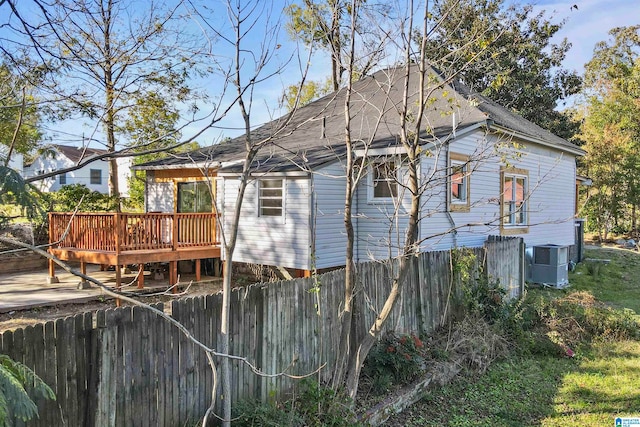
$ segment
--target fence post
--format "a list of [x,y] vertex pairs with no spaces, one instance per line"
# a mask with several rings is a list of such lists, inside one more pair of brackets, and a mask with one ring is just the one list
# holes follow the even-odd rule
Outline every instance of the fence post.
[[520,273],[519,278],[520,284],[519,282],[520,288],[520,297],[523,297],[525,290],[526,268],[526,262],[525,258],[526,246],[523,238],[520,238],[519,241]]

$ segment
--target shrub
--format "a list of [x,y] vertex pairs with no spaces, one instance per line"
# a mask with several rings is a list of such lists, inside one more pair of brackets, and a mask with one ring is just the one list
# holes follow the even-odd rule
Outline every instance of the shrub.
[[423,372],[425,359],[424,357],[425,351],[424,345],[420,338],[414,335],[404,335],[398,336],[393,333],[387,333],[370,352],[365,362],[363,373],[372,380],[372,387],[377,394],[381,394],[387,391],[392,384],[402,384],[407,383]]
[[[78,208],[82,211],[96,212],[103,211],[113,211],[118,203],[116,199],[107,195],[91,190],[82,184],[64,185],[59,191],[53,194],[53,198],[54,210],[58,212],[71,212]],[[80,206],[77,205],[82,200]]]
[[304,426],[303,420],[289,407],[272,403],[263,403],[257,400],[245,400],[237,403],[233,408],[234,414],[234,425],[244,427],[252,427],[265,426],[269,427],[290,426]]

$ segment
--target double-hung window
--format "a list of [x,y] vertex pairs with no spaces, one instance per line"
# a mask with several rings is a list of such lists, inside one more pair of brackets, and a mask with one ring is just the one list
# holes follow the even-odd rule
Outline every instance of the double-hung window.
[[372,199],[388,199],[398,197],[398,186],[396,162],[392,160],[373,163],[371,172],[372,180]]
[[260,179],[258,182],[258,198],[259,216],[264,217],[282,217],[284,210],[284,201],[283,197],[284,191],[284,179]]
[[101,185],[102,183],[102,171],[99,169],[90,169],[90,184],[95,185]]
[[67,177],[66,173],[61,173],[59,176],[59,184],[62,185],[66,185],[67,183]]
[[469,161],[467,157],[453,153],[450,156],[449,181],[449,210],[459,212],[468,212],[470,208],[470,196],[469,192],[470,186],[470,180]]
[[502,198],[501,202],[502,212],[501,211],[503,229],[514,228],[521,232],[520,228],[526,228],[528,224],[527,211],[528,185],[528,174],[526,170],[509,168],[502,171]]

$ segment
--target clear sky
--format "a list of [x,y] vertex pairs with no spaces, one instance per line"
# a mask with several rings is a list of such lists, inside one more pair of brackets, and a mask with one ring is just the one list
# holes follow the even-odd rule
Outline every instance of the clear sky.
[[557,35],[561,38],[565,37],[572,43],[572,47],[568,54],[564,63],[566,68],[576,70],[580,73],[584,73],[584,64],[590,60],[594,47],[597,42],[609,39],[608,32],[613,28],[640,24],[640,0],[569,0],[565,1],[549,0],[541,0],[536,3],[536,9],[543,9],[549,12],[554,12],[559,19],[566,19],[566,23]]

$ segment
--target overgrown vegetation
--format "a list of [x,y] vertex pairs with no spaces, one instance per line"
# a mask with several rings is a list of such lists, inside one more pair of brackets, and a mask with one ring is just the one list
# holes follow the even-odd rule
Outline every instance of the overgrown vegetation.
[[[438,369],[439,363],[454,362],[464,367],[464,373],[451,384],[433,389],[422,401],[390,420],[388,425],[425,426],[503,426],[526,425],[558,426],[575,425],[597,426],[612,424],[614,415],[637,416],[640,398],[635,386],[640,380],[640,318],[634,310],[640,301],[627,299],[629,292],[640,288],[639,254],[629,251],[600,250],[587,252],[587,257],[611,259],[596,276],[582,263],[570,277],[571,287],[565,290],[530,289],[523,299],[508,301],[500,285],[485,278],[470,253],[462,251],[454,254],[454,271],[462,286],[457,302],[466,308],[455,322],[427,338],[413,335],[386,334],[370,353],[363,374],[361,394],[369,396],[386,395],[396,387],[418,380],[429,370]],[[237,408],[244,425],[355,425],[348,399],[315,383],[305,382],[295,396],[285,402],[268,404],[246,403]]]
[[314,381],[306,379],[302,381],[289,399],[283,402],[276,402],[264,403],[253,401],[245,401],[235,405],[234,410],[237,415],[233,425],[242,426],[326,426],[355,426],[360,425],[356,422],[351,400],[341,392],[337,392]]
[[590,426],[613,425],[614,416],[636,416],[640,403],[640,397],[633,385],[640,381],[640,318],[630,306],[636,307],[640,302],[626,297],[627,291],[639,288],[638,254],[628,251],[588,251],[587,257],[611,258],[611,262],[596,275],[591,275],[583,264],[569,277],[573,287],[566,290],[531,289],[521,302],[508,304],[492,325],[493,331],[504,339],[509,351],[505,357],[489,366],[485,375],[479,375],[479,370],[469,370],[451,384],[431,391],[421,402],[390,420],[390,424],[403,424],[407,426],[501,426],[528,425],[557,426]]

